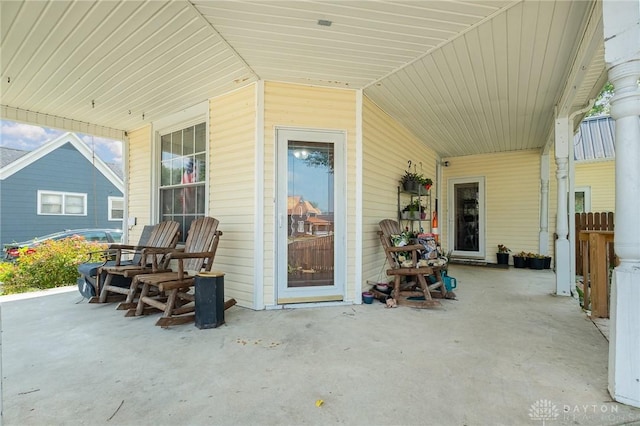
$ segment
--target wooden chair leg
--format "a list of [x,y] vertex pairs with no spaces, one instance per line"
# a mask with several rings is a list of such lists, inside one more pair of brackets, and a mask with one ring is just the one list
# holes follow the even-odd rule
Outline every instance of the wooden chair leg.
[[399,275],[395,275],[394,282],[394,298],[397,300],[400,296],[400,292],[401,276]]
[[172,289],[169,294],[166,302],[164,312],[162,317],[165,318],[171,318],[176,304],[176,300],[178,292],[179,289]]
[[140,294],[137,306],[135,313],[136,316],[139,316],[143,314],[144,304],[143,298],[147,297],[147,296],[149,292],[150,285],[148,283],[144,283]]
[[420,287],[425,296],[425,300],[431,300],[432,298],[431,293],[425,278],[423,274],[418,274],[417,277]]
[[[136,294],[139,286],[139,283],[135,276],[132,280],[127,297],[125,301],[125,303],[133,303]],[[148,288],[147,291],[149,290]]]
[[124,302],[119,304],[116,309],[119,310],[126,310],[136,308],[137,304],[134,300],[139,284],[135,277],[133,277],[130,287],[127,293],[126,298]]
[[108,300],[107,299],[108,288],[111,282],[112,278],[112,274],[107,274],[107,276],[101,290],[99,299],[99,303],[104,303]]

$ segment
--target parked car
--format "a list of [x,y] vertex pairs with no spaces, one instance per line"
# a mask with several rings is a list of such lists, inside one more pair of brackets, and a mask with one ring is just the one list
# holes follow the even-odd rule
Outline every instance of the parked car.
[[122,241],[123,231],[118,229],[100,229],[80,229],[68,230],[47,235],[22,242],[16,242],[4,245],[4,259],[10,261],[15,260],[20,254],[19,249],[27,247],[27,254],[35,252],[38,245],[47,240],[59,240],[76,236],[82,237],[88,241],[104,243],[119,243]]

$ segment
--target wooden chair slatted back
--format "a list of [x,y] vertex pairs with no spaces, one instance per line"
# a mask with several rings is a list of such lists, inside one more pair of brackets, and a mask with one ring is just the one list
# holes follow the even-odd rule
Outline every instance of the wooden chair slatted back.
[[397,261],[395,254],[389,249],[393,247],[391,239],[391,235],[398,235],[401,233],[400,228],[398,222],[390,219],[385,219],[379,222],[380,229],[379,234],[380,240],[383,247],[384,248],[388,263],[390,268],[395,269],[400,266]]
[[[155,225],[151,234],[145,244],[142,245],[149,247],[162,248],[175,248],[178,242],[180,233],[179,234],[180,224],[175,221],[164,221]],[[160,254],[156,256],[158,263],[161,263],[164,255]],[[148,256],[144,263],[152,263],[153,257]]]
[[[154,230],[156,226],[150,225],[145,225],[139,239],[138,244],[140,246],[145,246],[147,245]],[[139,265],[142,260],[142,255],[140,251],[137,251],[132,259],[132,263],[135,265]]]
[[211,256],[204,258],[185,259],[184,264],[184,270],[199,271],[204,267],[206,271],[210,271],[217,247],[220,233],[217,229],[219,222],[217,219],[210,217],[202,217],[194,220],[191,224],[184,247],[184,253],[193,253],[210,252]]
[[180,224],[175,221],[163,221],[156,225],[148,241],[145,245],[150,247],[167,248],[174,248],[177,244],[179,236],[179,230]]

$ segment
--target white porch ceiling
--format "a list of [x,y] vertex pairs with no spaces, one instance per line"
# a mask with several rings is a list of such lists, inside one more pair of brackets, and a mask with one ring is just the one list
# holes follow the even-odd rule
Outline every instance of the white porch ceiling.
[[[546,144],[553,125],[554,106],[561,102],[571,109],[578,108],[597,93],[604,81],[604,62],[602,58],[602,32],[592,34],[601,13],[601,4],[585,1],[197,1],[5,1],[0,1],[0,104],[15,116],[25,111],[128,131],[259,79],[364,90],[366,95],[442,156],[451,156],[539,148]],[[318,25],[318,20],[332,21],[331,27]]]

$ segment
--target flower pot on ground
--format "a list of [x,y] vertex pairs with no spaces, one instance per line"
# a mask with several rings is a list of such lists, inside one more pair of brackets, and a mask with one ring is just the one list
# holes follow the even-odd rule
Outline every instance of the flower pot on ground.
[[519,255],[515,255],[513,256],[514,268],[525,268],[526,266],[526,257]]
[[550,269],[551,267],[551,258],[550,256],[546,256],[544,259],[544,269]]
[[534,256],[529,258],[530,264],[530,268],[533,269],[538,270],[542,270],[544,267],[544,257],[542,256]]
[[508,265],[510,249],[504,245],[500,244],[498,246],[498,252],[496,253],[497,259],[497,263],[500,265]]

